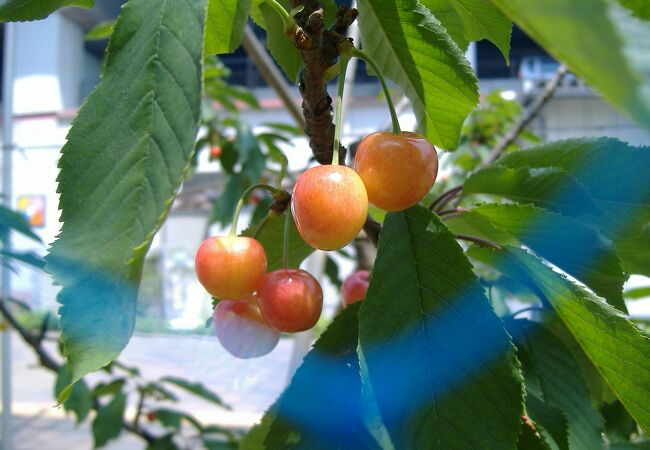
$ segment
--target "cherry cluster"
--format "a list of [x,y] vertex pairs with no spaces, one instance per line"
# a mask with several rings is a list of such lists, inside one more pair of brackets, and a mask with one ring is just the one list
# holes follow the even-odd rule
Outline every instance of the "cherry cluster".
[[[369,203],[386,211],[400,211],[415,205],[429,192],[437,176],[438,160],[435,148],[423,137],[414,133],[402,132],[398,133],[378,132],[365,137],[359,145],[355,160],[355,169],[336,164],[319,166],[309,169],[299,176],[291,197],[291,211],[301,237],[312,247],[322,250],[335,250],[346,246],[358,235],[367,219]],[[267,261],[264,249],[256,239],[234,235],[231,229],[231,235],[210,237],[201,244],[196,255],[195,266],[198,279],[211,295],[220,300],[215,308],[213,322],[217,336],[224,348],[236,357],[249,358],[262,356],[273,350],[279,341],[280,333],[306,331],[316,324],[322,312],[323,294],[320,283],[305,270],[285,268],[266,273]],[[350,304],[364,299],[369,283],[369,272],[359,271],[351,275],[344,283],[342,289],[344,304]],[[233,221],[234,231],[238,215],[237,211]],[[288,243],[285,237],[285,256]]]
[[236,357],[249,358],[262,356],[270,352],[277,345],[281,332],[296,332],[308,330],[316,324],[322,311],[323,293],[319,282],[306,271],[299,269],[281,269],[266,273],[267,261],[265,252],[261,244],[253,238],[238,236],[214,236],[205,240],[198,249],[195,260],[195,266],[197,277],[206,290],[214,297],[220,300],[215,308],[213,324],[218,338],[224,348]]

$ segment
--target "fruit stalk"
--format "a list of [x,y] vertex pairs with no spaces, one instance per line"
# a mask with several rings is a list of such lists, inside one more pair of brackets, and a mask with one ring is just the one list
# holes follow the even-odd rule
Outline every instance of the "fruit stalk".
[[339,154],[338,150],[340,146],[342,111],[343,97],[345,85],[346,71],[351,56],[345,52],[341,54],[339,61],[339,73],[336,104],[335,119],[335,127],[331,165],[339,165]]
[[289,262],[288,258],[289,238],[289,230],[290,226],[291,214],[288,208],[285,214],[285,220],[283,234],[283,247],[282,268],[288,268],[288,264]]
[[237,232],[237,225],[240,213],[243,206],[245,202],[249,196],[254,190],[258,189],[262,189],[266,190],[272,194],[276,194],[282,191],[271,186],[264,184],[255,184],[246,189],[240,198],[237,205],[233,216],[229,234],[232,237],[236,236]]
[[369,55],[365,52],[351,45],[347,51],[353,56],[359,57],[361,59],[371,66],[380,82],[384,94],[386,99],[390,114],[392,123],[392,133],[399,135],[401,132],[398,117],[387,85],[383,77],[379,68]]

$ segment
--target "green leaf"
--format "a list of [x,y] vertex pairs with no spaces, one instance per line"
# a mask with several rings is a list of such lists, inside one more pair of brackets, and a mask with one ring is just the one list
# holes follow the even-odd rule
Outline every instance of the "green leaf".
[[647,0],[618,0],[622,5],[630,10],[636,16],[642,19],[646,20],[650,20],[650,3],[647,2]]
[[414,207],[404,212],[387,214],[381,234],[378,251],[368,292],[359,314],[359,349],[362,361],[362,378],[374,390],[378,411],[395,448],[468,448],[515,448],[523,406],[522,380],[512,344],[500,321],[492,310],[481,286],[461,248],[443,224],[426,208]]
[[100,383],[95,386],[92,391],[92,395],[97,398],[108,395],[113,396],[117,395],[123,388],[126,382],[125,378],[119,378],[111,381],[107,383]]
[[[63,403],[63,407],[66,412],[72,411],[76,418],[77,423],[83,422],[88,415],[93,406],[93,398],[85,380],[79,380],[74,386],[67,400]],[[70,383],[70,378],[68,374],[66,365],[64,364],[59,369],[55,383],[54,392],[54,396],[58,397],[61,393]]]
[[650,177],[640,176],[639,167],[650,167],[650,147],[632,147],[618,140],[602,138],[598,139],[584,138],[549,143],[526,150],[509,153],[498,160],[496,164],[471,176],[464,185],[464,194],[479,193],[500,195],[522,203],[533,203],[542,207],[585,222],[596,227],[608,238],[614,241],[617,254],[627,272],[650,275]]
[[162,223],[191,161],[199,121],[203,24],[205,0],[174,2],[167,0],[131,0],[123,8],[110,41],[101,82],[82,107],[70,131],[59,162],[58,190],[63,227],[47,258],[47,269],[62,288],[59,296],[63,343],[73,382],[88,373],[103,367],[117,356],[129,340],[134,325],[137,291],[145,254],[155,233]]
[[222,399],[218,395],[201,383],[197,382],[191,382],[181,378],[168,376],[161,379],[160,381],[172,384],[184,390],[229,410],[231,407],[224,403]]
[[466,42],[487,39],[499,48],[508,64],[509,60],[510,40],[512,28],[512,22],[508,19],[491,3],[484,0],[421,0],[422,4],[427,7],[446,29],[462,50],[467,48]]
[[[285,35],[283,30],[284,26],[282,20],[272,7],[267,4],[264,0],[256,0],[255,2],[260,15],[253,15],[259,25],[266,30],[267,34],[266,44],[269,51],[275,60],[282,69],[289,80],[295,83],[298,81],[298,75],[303,66],[303,60],[301,55],[294,45],[292,39]],[[285,9],[290,10],[291,6],[290,0],[277,0]]]
[[204,46],[206,55],[232,53],[240,44],[247,21],[251,10],[252,0],[208,0],[208,5],[205,30],[205,39]]
[[359,375],[359,363],[356,350],[358,339],[357,303],[344,309],[334,320],[314,345],[293,377],[290,384],[256,427],[243,440],[240,449],[249,450],[264,448],[321,449],[355,449],[376,448],[361,420],[361,379]]
[[526,421],[522,421],[520,432],[518,436],[517,447],[518,450],[550,450],[549,446],[540,435],[535,425]]
[[646,128],[650,128],[650,100],[647,94],[650,87],[650,62],[647,58],[645,44],[650,38],[650,25],[635,18],[613,1],[591,0],[587,2],[572,0],[541,0],[533,2],[526,0],[492,0],[496,6],[555,58],[565,63],[576,74],[597,90],[611,103],[626,112]]
[[401,7],[391,0],[360,0],[358,4],[360,28],[363,46],[377,64],[383,75],[396,83],[408,97],[413,107],[422,133],[434,144],[449,150],[455,149],[458,143],[461,127],[468,114],[478,102],[477,80],[459,48],[451,39],[439,22],[419,2],[405,2]]
[[166,408],[160,408],[153,411],[157,420],[165,427],[172,428],[176,430],[180,430],[182,425],[182,420],[185,420],[195,427],[200,433],[203,429],[202,425],[191,415],[182,411]]
[[0,206],[0,232],[4,236],[10,230],[16,231],[38,242],[42,242],[39,236],[33,232],[31,227],[23,215],[3,206]]
[[[270,217],[258,234],[256,238],[264,248],[267,258],[267,271],[273,271],[282,268],[283,242],[285,215],[277,217]],[[293,268],[298,268],[302,262],[315,250],[305,242],[298,232],[295,222],[292,218],[290,221],[289,240],[288,267]],[[257,227],[249,227],[240,234],[244,236],[253,236]],[[289,208],[286,213],[291,214]]]
[[111,440],[117,438],[121,432],[124,421],[124,415],[127,397],[123,392],[118,392],[109,403],[98,408],[92,425],[92,429],[94,438],[94,448],[98,448],[103,446]]
[[175,444],[173,438],[175,433],[170,433],[162,437],[157,438],[150,442],[146,448],[148,450],[176,450],[180,448]]
[[535,371],[538,376],[542,393],[548,404],[561,410],[567,420],[569,448],[602,449],[604,445],[601,435],[603,431],[603,419],[592,405],[587,385],[582,376],[580,367],[562,341],[537,323],[522,319],[507,322],[509,332],[514,339],[518,349],[525,347],[529,355],[533,366],[530,370]]
[[568,427],[566,418],[562,412],[557,408],[549,405],[543,400],[535,393],[529,390],[528,378],[525,386],[527,390],[525,399],[526,407],[526,411],[529,416],[536,424],[540,433],[552,449],[568,450]]
[[0,7],[0,22],[17,21],[30,21],[44,19],[57,9],[69,6],[74,6],[87,8],[91,8],[94,4],[96,0],[6,0]]
[[17,252],[4,250],[0,250],[0,254],[16,260],[33,267],[39,269],[44,269],[45,265],[44,259],[40,256],[33,252]]
[[625,291],[623,294],[626,299],[642,299],[650,296],[650,285],[645,287],[633,288]]
[[115,24],[115,20],[101,22],[94,27],[86,33],[85,38],[86,41],[91,41],[109,39],[113,31]]
[[[499,230],[507,233],[532,250],[539,256],[547,260],[593,289],[596,294],[607,299],[609,303],[627,314],[627,310],[622,295],[623,285],[627,278],[623,271],[619,260],[611,243],[604,239],[596,230],[573,219],[530,205],[484,204],[462,215],[478,216]],[[494,233],[490,233],[486,236],[477,235],[489,239],[494,239]],[[511,244],[508,239],[504,241],[496,240],[502,244]]]
[[469,42],[465,35],[465,26],[459,14],[450,0],[420,0],[420,3],[427,8],[428,8],[431,13],[441,24],[449,35],[463,52],[467,50]]
[[501,252],[485,248],[475,249],[473,256],[497,268],[502,272],[530,286],[549,302],[617,396],[643,429],[650,429],[650,339],[614,309],[597,297],[572,283],[540,262],[537,258],[520,249],[509,247]]

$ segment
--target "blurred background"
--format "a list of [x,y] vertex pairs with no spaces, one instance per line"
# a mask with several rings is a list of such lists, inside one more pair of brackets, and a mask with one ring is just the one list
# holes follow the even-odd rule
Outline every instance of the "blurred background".
[[[206,98],[203,124],[195,164],[148,255],[140,295],[135,335],[120,358],[125,367],[139,371],[124,378],[140,388],[146,380],[174,377],[197,383],[219,395],[219,402],[203,391],[198,395],[177,383],[172,388],[181,408],[207,424],[236,432],[252,426],[286,385],[309,345],[340,306],[339,284],[356,267],[355,248],[328,255],[316,252],[305,263],[325,287],[325,308],[322,322],[312,331],[283,339],[270,355],[249,361],[237,360],[222,349],[206,322],[212,311],[211,299],[194,277],[194,253],[206,235],[222,233],[228,226],[234,203],[251,179],[273,175],[273,171],[250,174],[241,146],[248,135],[271,167],[282,166],[283,154],[287,157],[289,179],[312,162],[308,144],[286,103],[286,94],[295,109],[301,104],[296,87],[280,75],[281,87],[269,87],[268,79],[278,74],[255,54],[255,44],[264,44],[265,34],[251,22],[246,47],[210,62],[216,94]],[[123,1],[99,0],[91,10],[65,8],[43,21],[0,26],[0,72],[13,93],[11,132],[13,144],[3,149],[10,154],[11,173],[7,172],[8,203],[29,222],[43,243],[16,234],[11,245],[14,250],[43,256],[60,229],[56,184],[58,155],[77,110],[98,82],[107,39],[87,39],[86,34],[99,24],[116,19]],[[515,26],[511,40],[510,66],[506,65],[498,49],[487,41],[471,43],[466,56],[478,74],[483,108],[468,120],[459,152],[442,158],[441,180],[451,180],[459,168],[469,170],[514,123],[532,107],[549,81],[559,78],[546,103],[537,110],[516,145],[525,146],[533,143],[583,136],[611,136],[635,145],[649,145],[650,135],[603,101],[595,92],[571,74],[557,78],[560,65]],[[42,368],[30,346],[5,327],[3,353],[3,431],[12,435],[11,444],[5,439],[3,450],[41,448],[74,450],[92,448],[91,423],[75,424],[74,413],[56,407],[53,393],[57,374]],[[16,316],[27,329],[47,328],[43,347],[57,357],[56,330],[57,288],[42,269],[19,264],[5,278],[10,297],[22,306]],[[358,62],[348,76],[355,86],[347,90],[342,144],[349,145],[367,134],[389,126],[389,115],[376,78],[368,75],[362,62]],[[259,219],[270,200],[253,196],[240,221],[240,230]],[[414,129],[416,121],[407,101],[394,92],[403,130]],[[104,448],[119,449],[144,448],[141,440],[125,432]],[[650,299],[630,301],[629,310],[636,319],[650,318]],[[139,410],[136,397],[128,399],[127,414],[135,415]],[[114,375],[101,373],[91,376],[89,384],[100,383]],[[154,415],[146,418],[156,426],[170,426]],[[629,287],[648,285],[647,280],[631,278]],[[237,152],[240,166],[227,162]],[[7,42],[8,27],[12,27],[12,38]]]

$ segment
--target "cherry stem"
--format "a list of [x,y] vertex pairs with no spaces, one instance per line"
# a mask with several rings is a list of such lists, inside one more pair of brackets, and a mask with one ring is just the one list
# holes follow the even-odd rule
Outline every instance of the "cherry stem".
[[283,235],[283,251],[282,264],[283,268],[288,268],[289,260],[289,231],[290,227],[291,213],[288,208],[285,212],[285,219]]
[[245,202],[249,196],[254,190],[259,189],[264,189],[273,194],[280,192],[281,191],[269,185],[263,184],[255,184],[246,189],[240,198],[235,210],[233,217],[229,234],[232,237],[236,236],[237,232],[237,225],[240,213],[243,206]]
[[365,51],[357,49],[356,47],[351,46],[348,51],[354,56],[358,57],[371,66],[380,82],[388,105],[392,123],[392,132],[395,134],[400,134],[401,130],[397,114],[387,85],[383,77],[379,68],[372,58]]
[[335,129],[333,147],[332,160],[331,165],[339,165],[339,160],[340,139],[341,131],[342,107],[345,84],[345,77],[347,68],[351,55],[344,51],[339,58],[339,75],[337,93],[335,117]]
[[[286,10],[282,5],[275,0],[263,0],[267,3],[272,7],[281,18],[283,23],[283,32],[288,35],[294,35],[296,28],[296,24],[293,18]],[[294,14],[300,11],[295,11],[297,12],[292,11]]]

